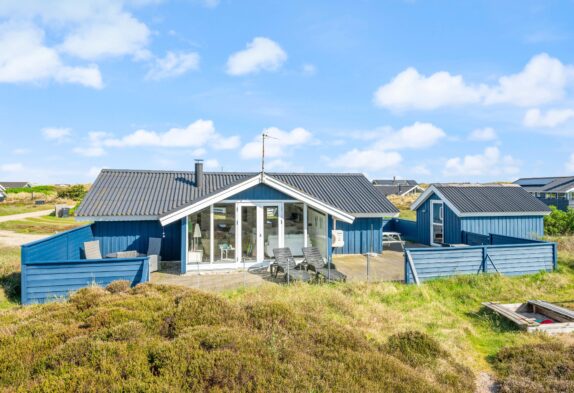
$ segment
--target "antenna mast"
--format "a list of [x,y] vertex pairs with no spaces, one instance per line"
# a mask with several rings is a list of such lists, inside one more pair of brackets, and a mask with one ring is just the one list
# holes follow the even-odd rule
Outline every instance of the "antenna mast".
[[261,174],[263,175],[265,168],[265,140],[268,139],[278,139],[271,136],[264,131],[262,134],[262,150],[261,169]]

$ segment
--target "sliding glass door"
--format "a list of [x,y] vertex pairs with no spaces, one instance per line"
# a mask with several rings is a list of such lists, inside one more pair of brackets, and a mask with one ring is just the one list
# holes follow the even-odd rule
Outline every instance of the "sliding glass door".
[[244,262],[253,262],[257,261],[257,206],[240,206],[241,224],[241,232],[240,230],[241,237],[238,241],[241,245],[241,256]]

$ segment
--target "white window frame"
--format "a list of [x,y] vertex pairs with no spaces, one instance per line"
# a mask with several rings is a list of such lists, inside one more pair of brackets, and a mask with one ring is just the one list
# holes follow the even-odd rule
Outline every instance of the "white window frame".
[[[439,200],[431,200],[430,207],[430,244],[433,246],[440,246],[440,244],[434,242],[434,225],[440,225],[442,228],[443,243],[445,235],[444,224],[444,205],[443,201]],[[439,211],[439,218],[441,219],[441,223],[439,224],[434,223],[434,205],[441,205]]]

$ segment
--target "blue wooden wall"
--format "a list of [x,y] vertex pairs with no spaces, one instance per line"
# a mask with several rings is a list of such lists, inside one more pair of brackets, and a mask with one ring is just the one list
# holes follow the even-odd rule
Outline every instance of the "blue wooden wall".
[[78,260],[84,258],[84,242],[94,240],[91,224],[74,229],[23,245],[21,249],[22,251],[21,259],[25,262],[38,261],[49,261]]
[[[462,231],[471,232],[484,235],[497,234],[525,238],[537,238],[543,236],[544,231],[543,220],[543,216],[497,216],[475,217],[459,217],[444,203],[444,242],[452,244],[463,243]],[[441,200],[434,193],[417,209],[418,241],[422,244],[430,245],[431,228],[430,223],[430,200]]]
[[486,235],[492,234],[496,234],[522,238],[528,238],[533,239],[542,237],[544,233],[544,229],[543,216],[500,216],[498,217],[463,217],[461,220],[461,229],[465,231]]
[[295,199],[275,189],[264,184],[259,184],[232,196],[226,199],[235,201],[238,200],[293,200]]
[[369,252],[382,253],[382,238],[383,218],[356,218],[352,224],[345,223],[341,221],[336,221],[336,229],[344,231],[344,247],[332,250],[332,241],[333,219],[331,215],[328,218],[328,241],[329,253],[342,254],[364,254]]
[[407,240],[413,242],[418,242],[418,226],[416,221],[409,220],[397,218],[390,219],[384,219],[383,224],[383,232],[400,232],[402,240]]
[[414,282],[414,274],[408,262],[409,254],[412,259],[419,281],[464,274],[491,273],[495,272],[506,275],[517,275],[532,274],[541,271],[551,271],[556,268],[557,251],[555,243],[538,242],[534,243],[504,245],[457,247],[407,249],[405,253],[405,282],[410,283]]
[[149,281],[149,260],[146,256],[141,258],[121,259],[49,261],[44,262],[36,261],[22,262],[21,281],[21,304],[42,303],[67,297],[70,293],[87,286],[95,284],[103,287],[116,280],[129,280],[132,286],[142,282]]
[[149,237],[162,238],[161,251],[162,260],[167,261],[177,261],[181,260],[181,222],[177,221],[164,227],[157,221],[99,221],[92,224],[94,239],[100,240],[103,255],[113,252],[131,250],[135,250],[142,254],[148,253]]

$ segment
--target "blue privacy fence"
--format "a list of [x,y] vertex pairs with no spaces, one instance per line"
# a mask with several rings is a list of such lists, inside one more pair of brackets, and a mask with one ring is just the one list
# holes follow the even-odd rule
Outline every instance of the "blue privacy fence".
[[115,280],[128,280],[133,285],[143,282],[149,281],[149,259],[145,257],[129,258],[124,259],[114,258],[91,260],[85,260],[83,244],[94,239],[91,224],[27,244],[22,246],[21,263],[21,304],[41,303],[51,300],[68,296],[72,292],[89,285],[96,284],[104,286]]
[[407,240],[413,242],[417,242],[417,225],[416,221],[408,220],[397,218],[393,218],[384,222],[383,231],[386,232],[399,232],[403,240]]
[[[540,271],[551,271],[556,268],[557,260],[557,252],[556,243],[545,242],[495,235],[484,236],[468,233],[467,240],[471,242],[485,241],[480,245],[452,247],[424,248],[405,248],[405,283],[418,283],[432,279],[456,275],[486,273],[494,272],[506,275],[520,275],[536,273]],[[487,244],[485,238],[489,238]]]

